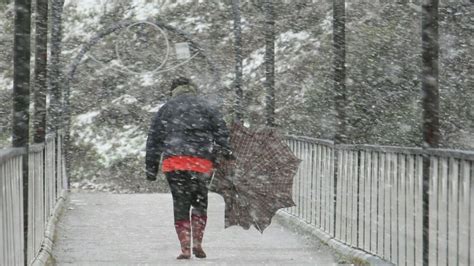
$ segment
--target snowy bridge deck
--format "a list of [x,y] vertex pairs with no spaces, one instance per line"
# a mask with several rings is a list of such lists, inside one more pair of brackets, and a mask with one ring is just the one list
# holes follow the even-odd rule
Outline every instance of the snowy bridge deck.
[[[52,253],[57,265],[135,265],[140,264],[157,265],[188,264],[175,259],[180,250],[173,224],[172,198],[170,194],[136,194],[132,195],[71,193],[66,209],[57,226],[57,239]],[[189,264],[248,265],[330,265],[336,262],[327,246],[316,246],[275,222],[262,235],[254,229],[244,230],[239,227],[224,228],[224,202],[218,194],[209,194],[209,221],[204,240],[204,247],[209,257],[205,259],[192,258]]]

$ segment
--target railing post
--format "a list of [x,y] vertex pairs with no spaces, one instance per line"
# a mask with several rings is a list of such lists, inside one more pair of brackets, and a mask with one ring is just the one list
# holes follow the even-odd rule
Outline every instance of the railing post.
[[29,210],[28,211],[29,206],[28,202],[29,200],[28,191],[29,193],[28,171],[28,166],[29,160],[28,155],[29,153],[28,146],[26,146],[26,152],[22,157],[22,169],[23,193],[23,231],[24,237],[23,241],[24,257],[24,265],[28,265],[28,261],[27,260],[28,256],[27,252],[28,238],[28,226],[29,220],[30,218],[28,214]]
[[55,199],[56,201],[60,192],[61,192],[59,184],[60,179],[60,175],[58,171],[58,167],[57,166],[59,161],[58,160],[58,154],[59,137],[57,132],[54,139],[54,155],[52,167],[54,168],[54,173],[55,171],[54,177],[55,189],[55,193],[56,197]]
[[333,219],[334,223],[333,224],[333,228],[334,236],[336,235],[337,213],[337,185],[339,172],[338,169],[338,160],[339,162],[338,149],[339,145],[335,143],[334,145],[333,154],[334,161],[333,166],[333,171],[334,175],[333,176],[334,183],[332,194],[333,192],[333,211],[334,211],[333,215]]
[[429,261],[429,194],[430,184],[429,186],[430,180],[430,170],[431,164],[429,156],[425,150],[423,153],[422,179],[422,209],[423,219],[422,217],[423,235],[423,265],[428,265]]
[[356,169],[357,173],[356,172],[357,177],[356,182],[357,187],[356,192],[357,201],[356,208],[356,235],[355,246],[359,247],[359,230],[362,230],[359,226],[360,224],[359,220],[360,216],[360,196],[360,181],[362,173],[361,172],[361,155],[362,153],[360,149],[357,149],[357,165]]

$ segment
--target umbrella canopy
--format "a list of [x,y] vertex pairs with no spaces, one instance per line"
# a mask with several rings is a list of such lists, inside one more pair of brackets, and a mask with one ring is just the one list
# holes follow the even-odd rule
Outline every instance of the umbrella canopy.
[[217,168],[210,187],[211,190],[223,196],[225,203],[225,226],[239,225],[246,229],[253,225],[262,233],[269,224],[278,209],[295,206],[292,195],[293,178],[297,171],[300,161],[293,153],[274,129],[269,128],[249,129],[239,124],[234,124],[231,129],[230,143],[236,158],[235,162],[222,161]]

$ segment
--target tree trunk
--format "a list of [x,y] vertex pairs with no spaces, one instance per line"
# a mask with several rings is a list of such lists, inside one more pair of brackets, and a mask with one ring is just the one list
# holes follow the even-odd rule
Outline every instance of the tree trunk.
[[423,103],[423,138],[425,147],[436,148],[439,146],[440,133],[439,130],[439,83],[438,79],[439,67],[438,62],[439,52],[438,16],[438,0],[428,0],[424,2],[422,9],[422,58],[423,62],[422,79],[422,91],[423,95],[422,99]]
[[31,4],[29,0],[15,0],[15,14],[13,58],[14,62],[14,73],[13,96],[13,118],[12,143],[14,147],[25,147],[29,142],[29,125],[30,77],[30,36],[31,10]]
[[47,73],[47,64],[48,20],[48,0],[36,0],[36,21],[35,44],[35,63],[34,76],[35,80],[34,87],[34,101],[33,138],[35,143],[41,143],[45,141],[46,121],[46,113]]
[[[439,123],[439,52],[438,13],[438,0],[424,0],[422,7],[422,59],[423,63],[422,74],[422,91],[423,113],[423,148],[438,148],[440,136]],[[430,162],[429,156],[426,153],[423,159],[423,216],[422,220],[423,226],[423,265],[429,265],[429,204]]]
[[234,35],[235,67],[235,77],[234,86],[236,95],[236,99],[234,108],[235,118],[236,121],[242,122],[243,118],[243,99],[242,76],[242,72],[243,66],[242,59],[242,48],[241,25],[240,0],[232,0],[232,9],[234,21],[233,27]]
[[[31,2],[28,0],[15,0],[14,36],[13,59],[13,114],[12,145],[15,147],[28,147],[29,141],[29,114],[30,92],[30,50]],[[28,223],[28,156],[24,154],[23,159],[23,213],[24,243],[28,243],[27,235]],[[24,254],[24,263],[27,264],[27,251]]]
[[333,0],[333,34],[334,56],[334,82],[335,98],[336,122],[337,124],[335,138],[336,143],[344,143],[347,137],[346,128],[346,112],[345,108],[347,104],[346,101],[346,85],[345,81],[346,77],[345,59],[346,55],[345,46],[345,0]]
[[[345,50],[345,0],[333,0],[333,27],[334,73],[334,89],[335,97],[334,97],[336,116],[336,122],[335,143],[338,144],[346,142],[346,85],[345,81],[346,77],[345,58],[346,55]],[[334,208],[336,208],[336,194],[337,182],[340,182],[338,167],[334,167],[334,200]],[[336,151],[334,159],[336,163],[339,159]]]
[[275,57],[274,53],[275,39],[275,30],[274,11],[273,2],[270,0],[265,0],[263,5],[265,16],[265,75],[266,79],[264,84],[266,88],[266,124],[271,127],[275,127],[275,79],[274,75],[275,71]]
[[61,116],[62,102],[62,91],[61,87],[63,74],[61,70],[61,64],[60,57],[62,48],[61,44],[62,38],[62,17],[64,0],[52,0],[51,13],[51,53],[49,69],[50,93],[49,120],[48,127],[50,131],[56,131],[59,129],[62,122]]

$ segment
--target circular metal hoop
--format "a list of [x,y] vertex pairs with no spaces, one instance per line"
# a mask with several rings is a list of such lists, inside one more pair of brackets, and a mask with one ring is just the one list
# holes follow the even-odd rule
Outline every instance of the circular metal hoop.
[[[170,51],[170,47],[169,40],[166,33],[162,28],[155,24],[147,21],[140,21],[132,24],[127,27],[126,28],[127,31],[131,32],[131,28],[137,25],[149,25],[162,34],[165,40],[166,47],[166,51],[164,59],[160,65],[153,70],[147,72],[155,73],[156,72],[163,68],[164,66],[167,62],[169,58]],[[118,43],[115,43],[115,53],[117,58],[120,63],[120,65],[119,66],[123,68],[126,72],[128,72],[132,74],[140,74],[140,72],[137,72],[132,70],[123,64],[123,62],[122,58],[120,54],[119,47]],[[159,34],[156,38],[157,43],[159,40]]]
[[[154,69],[150,71],[145,71],[139,72],[131,69],[123,64],[123,60],[120,54],[120,47],[116,42],[115,47],[115,53],[117,61],[112,61],[113,66],[112,69],[119,72],[127,74],[136,75],[148,73],[156,74],[165,72],[170,71],[184,65],[189,62],[193,59],[199,55],[199,51],[192,55],[191,57],[184,61],[168,68],[164,68],[169,59],[170,51],[171,50],[170,46],[169,39],[164,29],[158,25],[154,23],[146,21],[140,21],[129,24],[124,28],[130,32],[132,27],[143,24],[148,25],[152,27],[162,35],[164,36],[166,47],[166,51],[164,59],[159,66]],[[110,67],[110,66],[99,60],[93,55],[89,52],[89,58],[96,62],[104,67]],[[159,41],[159,37],[157,35],[156,39],[157,43]]]

